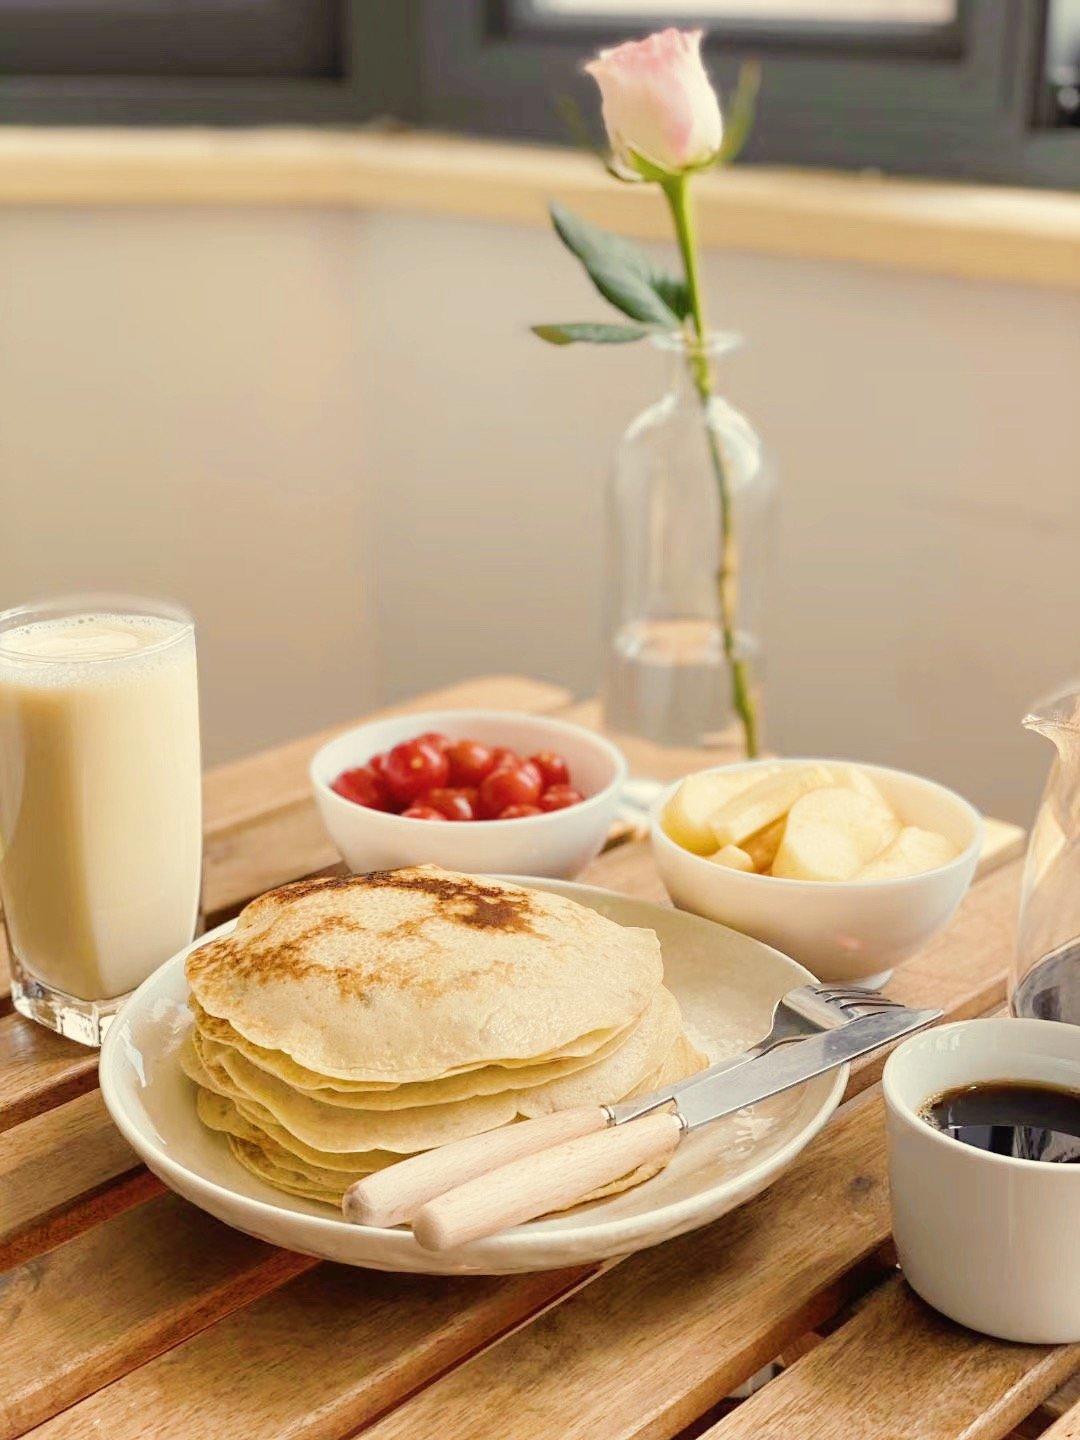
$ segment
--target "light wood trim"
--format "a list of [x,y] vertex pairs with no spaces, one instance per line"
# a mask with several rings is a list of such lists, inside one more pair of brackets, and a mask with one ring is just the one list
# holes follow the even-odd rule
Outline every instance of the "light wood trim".
[[[644,238],[670,238],[669,220],[653,186],[617,184],[591,156],[565,150],[419,133],[385,133],[264,129],[254,130],[50,129],[11,127],[0,129],[0,205],[274,205],[387,209],[470,216],[531,225],[546,225],[545,201],[556,196],[602,223]],[[797,257],[855,261],[904,270],[1080,289],[1080,194],[762,167],[740,167],[702,179],[697,188],[702,240],[709,247]]]

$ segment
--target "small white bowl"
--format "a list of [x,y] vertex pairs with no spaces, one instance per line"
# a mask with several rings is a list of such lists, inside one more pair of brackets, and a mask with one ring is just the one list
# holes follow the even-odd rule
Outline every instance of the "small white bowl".
[[[950,920],[972,880],[983,842],[983,822],[978,812],[958,794],[928,779],[884,767],[860,764],[894,807],[902,822],[943,833],[959,852],[948,864],[916,875],[888,879],[838,882],[804,881],[742,872],[715,864],[678,846],[663,830],[659,817],[677,786],[668,788],[653,809],[651,830],[654,858],[674,904],[760,939],[797,959],[820,979],[881,985],[895,965],[917,950]],[[856,763],[799,759],[749,761],[714,769],[735,772],[753,768]]]
[[919,1109],[942,1092],[981,1081],[1029,1081],[1080,1089],[1080,1026],[1042,1020],[1009,1018],[967,1021],[942,1026],[908,1039],[891,1054],[883,1071],[893,1226],[901,1266],[910,1285],[928,1303],[959,1323],[1005,1340],[1043,1344],[1080,1342],[1080,1166],[991,1154],[942,1133],[920,1117]]
[[[619,749],[597,733],[567,722],[541,716],[490,710],[445,710],[399,716],[362,725],[344,733],[320,748],[310,763],[311,780],[324,824],[346,863],[355,873],[427,863],[468,873],[506,873],[570,879],[598,855],[612,823],[628,767]],[[570,767],[572,784],[586,797],[581,804],[538,816],[506,820],[443,823],[413,819],[365,808],[336,794],[329,785],[343,770],[365,764],[372,756],[427,731],[443,732],[454,739],[471,738],[489,745],[506,745],[525,756],[549,749],[563,756]]]

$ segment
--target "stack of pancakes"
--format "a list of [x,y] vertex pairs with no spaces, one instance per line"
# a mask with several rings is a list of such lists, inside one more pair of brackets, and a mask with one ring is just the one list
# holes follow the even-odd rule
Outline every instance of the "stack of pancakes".
[[[677,1002],[663,986],[659,943],[653,931],[623,927],[563,897],[427,867],[301,882],[269,892],[244,909],[232,934],[194,951],[186,963],[195,1020],[182,1061],[197,1086],[198,1115],[208,1127],[223,1132],[237,1160],[261,1179],[292,1194],[336,1205],[351,1182],[406,1155],[513,1122],[573,1106],[612,1103],[693,1073],[707,1063],[685,1037]],[[646,1178],[637,1172],[607,1188],[607,1193]]]

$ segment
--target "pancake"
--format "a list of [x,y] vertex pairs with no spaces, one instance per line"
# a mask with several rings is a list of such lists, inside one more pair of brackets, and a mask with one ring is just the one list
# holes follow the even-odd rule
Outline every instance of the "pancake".
[[294,1168],[276,1164],[261,1148],[229,1133],[226,1138],[234,1157],[248,1170],[258,1178],[278,1189],[298,1197],[320,1202],[335,1208],[339,1207],[346,1186],[329,1188],[310,1181],[305,1173]]
[[[258,1178],[281,1190],[338,1208],[347,1187],[369,1171],[361,1169],[344,1173],[340,1169],[302,1161],[259,1134],[257,1129],[209,1105],[206,1113],[213,1118],[213,1128],[224,1130],[232,1153],[243,1166]],[[631,1093],[644,1093],[661,1085],[672,1083],[700,1069],[707,1062],[681,1033],[664,1061]],[[624,1191],[652,1177],[662,1168],[662,1163],[641,1166],[573,1203],[582,1204]]]
[[477,1097],[458,1102],[390,1111],[362,1109],[357,1095],[354,1106],[332,1105],[294,1089],[251,1063],[237,1051],[194,1033],[192,1045],[212,1088],[232,1099],[253,1102],[296,1139],[317,1150],[335,1152],[383,1149],[406,1155],[501,1126],[519,1117],[530,1118],[573,1106],[605,1103],[624,1096],[657,1068],[673,1047],[681,1031],[681,1018],[675,997],[661,987],[643,1019],[622,1045],[592,1066],[531,1089]]
[[448,1075],[431,1081],[401,1083],[352,1081],[322,1076],[302,1066],[282,1051],[265,1049],[245,1039],[225,1020],[207,1014],[195,1001],[191,1002],[198,1032],[204,1037],[237,1050],[245,1059],[298,1090],[331,1104],[354,1105],[359,1095],[362,1107],[374,1109],[394,1109],[450,1102],[543,1084],[590,1065],[618,1048],[641,1017],[615,1033],[581,1037],[577,1043],[584,1053],[567,1055],[533,1064],[492,1065]]
[[341,1171],[353,1176],[370,1173],[402,1159],[400,1155],[382,1151],[360,1152],[337,1154],[317,1151],[304,1145],[279,1127],[269,1117],[260,1125],[257,1110],[246,1110],[242,1102],[236,1102],[208,1089],[200,1088],[197,1094],[197,1112],[200,1119],[209,1128],[263,1147],[271,1157],[288,1163]]
[[[350,1183],[410,1154],[557,1110],[619,1101],[692,1074],[706,1063],[686,1038],[677,1001],[663,986],[659,942],[652,931],[623,927],[561,896],[427,867],[302,882],[272,891],[244,909],[232,935],[194,950],[186,963],[194,1025],[181,1051],[182,1068],[195,1083],[198,1119],[224,1137],[239,1165],[281,1191],[335,1206]],[[588,1198],[617,1193],[656,1172],[642,1166]]]
[[192,951],[185,967],[193,996],[208,1015],[227,1021],[247,1042],[287,1056],[321,1078],[397,1084],[432,1081],[467,1070],[591,1054],[642,1015],[663,978],[659,943],[653,931],[623,927],[564,897],[424,866],[368,875],[306,880],[271,891],[245,907],[232,934]]

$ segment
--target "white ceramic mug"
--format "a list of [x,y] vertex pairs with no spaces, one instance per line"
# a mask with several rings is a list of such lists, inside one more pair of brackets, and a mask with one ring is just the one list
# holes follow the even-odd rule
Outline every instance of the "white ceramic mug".
[[894,1051],[884,1069],[893,1229],[902,1269],[913,1289],[933,1307],[968,1327],[1009,1341],[1059,1343],[1080,1341],[1080,1165],[1032,1161],[989,1153],[948,1136],[920,1117],[920,1108],[944,1091],[982,1081],[1031,1081],[1080,1090],[1080,1026],[1033,1019],[972,1020],[943,1026],[913,1036]]

